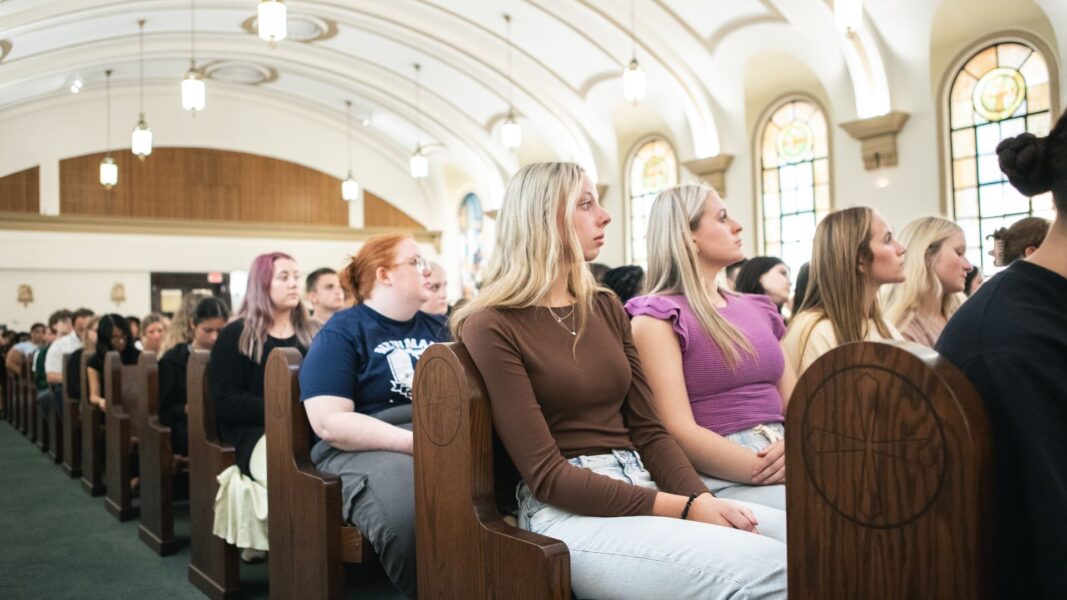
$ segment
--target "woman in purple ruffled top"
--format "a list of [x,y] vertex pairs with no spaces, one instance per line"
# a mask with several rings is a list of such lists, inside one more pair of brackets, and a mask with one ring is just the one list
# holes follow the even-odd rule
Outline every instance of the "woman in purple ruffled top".
[[743,257],[740,224],[729,217],[725,205],[713,189],[688,184],[663,191],[654,201],[649,216],[647,294],[630,300],[625,306],[632,318],[633,335],[661,419],[715,495],[785,510],[784,412],[797,378],[779,346],[786,329],[775,305],[764,295],[731,293],[718,285],[718,273]]

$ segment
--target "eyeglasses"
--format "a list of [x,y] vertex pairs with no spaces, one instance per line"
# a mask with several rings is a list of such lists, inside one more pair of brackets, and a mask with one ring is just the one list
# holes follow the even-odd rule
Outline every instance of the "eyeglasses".
[[397,263],[391,266],[394,267],[401,266],[406,264],[413,266],[421,273],[429,270],[429,262],[421,256],[416,256],[412,258]]

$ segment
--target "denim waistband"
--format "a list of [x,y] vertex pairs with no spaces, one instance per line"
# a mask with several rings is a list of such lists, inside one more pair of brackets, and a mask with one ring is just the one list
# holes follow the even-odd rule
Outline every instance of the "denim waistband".
[[615,466],[629,467],[636,466],[643,469],[645,468],[638,452],[634,450],[619,449],[615,449],[605,454],[587,455],[583,455],[569,459],[570,463],[576,466],[593,470],[600,468]]

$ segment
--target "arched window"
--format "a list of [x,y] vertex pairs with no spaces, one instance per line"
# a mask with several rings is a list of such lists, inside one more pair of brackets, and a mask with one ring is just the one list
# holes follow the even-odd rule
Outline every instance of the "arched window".
[[482,234],[484,226],[484,215],[481,203],[477,195],[469,192],[460,203],[458,214],[458,221],[463,250],[463,261],[461,273],[461,284],[464,298],[469,299],[476,295],[482,284],[482,272],[484,259]]
[[1025,132],[1045,136],[1051,127],[1049,70],[1043,55],[1028,44],[1013,41],[993,44],[974,54],[954,76],[948,100],[952,203],[955,220],[965,232],[968,259],[987,273],[995,271],[989,251],[993,241],[986,238],[998,228],[1030,215],[1053,217],[1053,203],[1049,193],[1031,198],[1021,195],[1006,180],[999,167],[995,149],[1001,140]]
[[630,161],[629,176],[629,239],[630,263],[647,268],[647,251],[646,240],[648,217],[651,205],[657,194],[662,190],[677,184],[678,176],[677,161],[673,148],[665,139],[655,138],[641,143],[634,152]]
[[810,261],[816,224],[831,210],[829,150],[826,118],[823,112],[813,101],[795,98],[786,101],[772,111],[763,128],[760,138],[761,200],[760,204],[762,251],[764,255],[781,257],[795,275],[803,263]]

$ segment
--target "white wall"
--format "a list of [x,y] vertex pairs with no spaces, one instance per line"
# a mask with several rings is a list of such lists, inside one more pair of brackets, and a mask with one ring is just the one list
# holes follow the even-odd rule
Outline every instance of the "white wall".
[[[25,329],[36,320],[44,322],[55,309],[85,307],[95,311],[142,315],[150,311],[150,272],[221,272],[246,271],[256,255],[272,251],[283,251],[295,257],[304,275],[324,265],[340,270],[361,245],[359,241],[208,237],[6,231],[0,237],[0,322],[16,329]],[[16,301],[19,284],[28,284],[33,288],[34,302],[25,308]],[[127,301],[118,307],[110,300],[112,287],[116,282],[124,284]],[[421,244],[422,254],[431,259],[439,259],[432,244]]]

